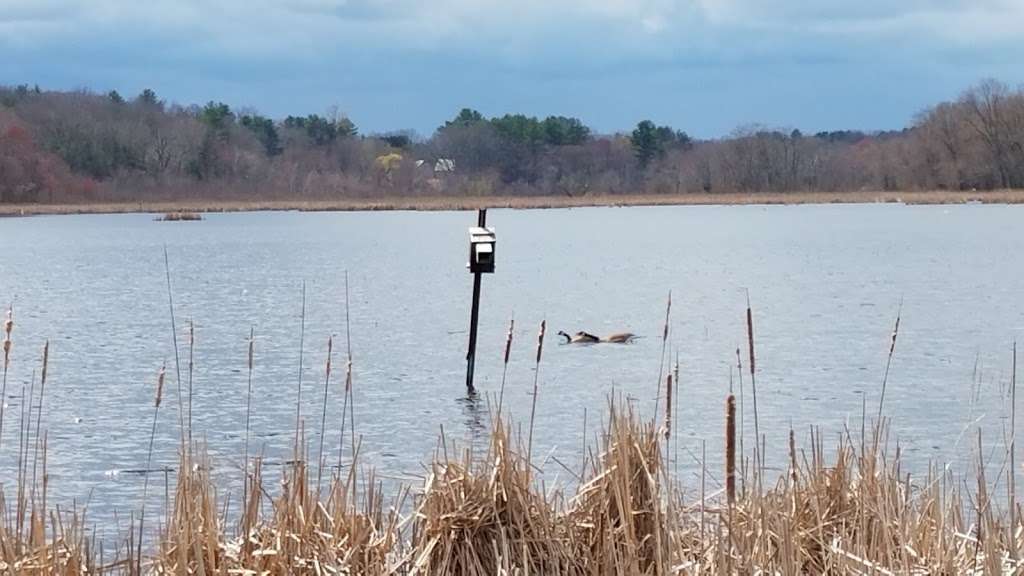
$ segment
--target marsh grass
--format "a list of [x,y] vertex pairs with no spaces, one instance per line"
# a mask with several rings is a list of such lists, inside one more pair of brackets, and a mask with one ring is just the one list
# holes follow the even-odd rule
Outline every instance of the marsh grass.
[[162,214],[184,212],[201,213],[282,210],[317,211],[373,211],[406,210],[429,211],[476,210],[481,208],[546,209],[599,206],[720,205],[776,205],[850,203],[960,204],[973,202],[1006,204],[1024,203],[1024,190],[965,191],[943,190],[898,191],[857,191],[833,192],[818,191],[806,192],[713,193],[663,194],[588,194],[584,196],[519,196],[498,195],[433,197],[429,196],[378,198],[231,200],[208,199],[191,201],[157,202],[121,202],[0,204],[0,216],[26,216],[44,214],[133,213],[141,212]]
[[[323,448],[313,453],[298,421],[293,455],[272,479],[266,477],[261,454],[250,457],[241,500],[234,504],[217,483],[214,463],[202,442],[187,443],[184,427],[174,484],[159,528],[145,532],[145,506],[110,556],[90,540],[85,509],[50,507],[43,397],[46,384],[38,382],[38,411],[21,407],[19,471],[31,460],[33,473],[21,472],[15,485],[0,489],[0,574],[467,574],[630,574],[994,574],[1019,572],[1024,533],[1009,470],[989,474],[979,431],[976,469],[961,481],[948,469],[933,466],[919,479],[904,471],[901,447],[890,445],[887,419],[856,439],[847,432],[827,445],[819,430],[812,429],[802,449],[790,430],[787,465],[770,475],[758,465],[742,483],[743,447],[737,440],[735,395],[726,394],[725,461],[712,462],[702,450],[699,494],[691,494],[670,467],[671,430],[678,431],[679,375],[674,367],[665,382],[665,413],[641,417],[627,400],[610,398],[600,432],[571,485],[544,486],[531,459],[532,438],[517,441],[505,416],[494,414],[486,449],[460,447],[441,436],[421,487],[400,486],[386,494],[374,471],[360,462],[361,448],[352,427],[351,463],[333,469],[323,490]],[[152,418],[154,431],[164,389],[165,369],[160,369]],[[538,335],[534,382],[535,403],[544,329]],[[724,488],[714,489],[712,470],[725,470]],[[345,388],[350,389],[352,360],[348,361]],[[1007,393],[1014,404],[1015,380],[1013,376]],[[34,436],[34,455],[28,456],[29,436]],[[49,356],[48,345],[43,352],[43,373]],[[1013,458],[1012,434],[1007,458]]]

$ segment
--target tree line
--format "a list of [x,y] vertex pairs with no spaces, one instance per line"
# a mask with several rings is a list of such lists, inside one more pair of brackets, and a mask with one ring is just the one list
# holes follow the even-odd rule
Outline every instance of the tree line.
[[629,133],[597,134],[577,118],[558,116],[542,118],[513,113],[489,118],[470,108],[463,109],[425,138],[408,131],[363,135],[351,119],[334,107],[323,113],[274,119],[220,102],[186,106],[166,102],[148,89],[128,99],[117,92],[47,91],[35,86],[0,86],[0,202],[61,202],[202,199],[308,199],[428,196],[640,194],[885,190],[954,190],[1024,188],[1024,89],[1013,89],[995,80],[985,80],[965,90],[957,99],[922,110],[904,130],[873,132],[850,130],[805,134],[797,130],[752,125],[740,127],[724,138],[702,140],[691,138],[685,131],[643,120]]

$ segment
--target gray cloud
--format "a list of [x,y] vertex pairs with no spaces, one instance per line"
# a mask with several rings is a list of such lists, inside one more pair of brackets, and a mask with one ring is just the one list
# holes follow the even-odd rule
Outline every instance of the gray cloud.
[[372,131],[409,126],[428,132],[461,105],[471,105],[493,114],[511,112],[579,114],[603,131],[625,128],[645,114],[708,135],[721,134],[740,123],[753,121],[809,127],[896,127],[928,102],[947,97],[982,76],[999,76],[1012,83],[1024,80],[1012,54],[1024,37],[1024,3],[1017,0],[862,1],[830,0],[547,0],[439,0],[429,3],[418,0],[155,0],[0,0],[0,48],[12,55],[0,72],[0,83],[37,82],[60,88],[90,86],[133,93],[146,86],[183,103],[219,99],[277,114],[310,112],[338,103]]
[[564,0],[560,2],[528,0],[512,3],[502,0],[437,0],[428,3],[417,0],[223,0],[216,2],[185,0],[137,2],[132,0],[0,0],[0,31],[8,31],[6,42],[33,45],[60,43],[66,30],[82,35],[129,29],[189,37],[207,49],[258,55],[275,54],[309,55],[341,47],[364,47],[375,50],[480,51],[512,61],[536,58],[546,60],[551,54],[549,43],[580,56],[625,54],[652,57],[679,50],[709,50],[752,53],[790,44],[791,36],[841,36],[848,42],[872,42],[884,37],[913,37],[924,44],[969,39],[976,43],[1024,38],[1024,3],[1013,0],[906,0],[896,3],[885,0],[818,0],[811,2],[792,0]]

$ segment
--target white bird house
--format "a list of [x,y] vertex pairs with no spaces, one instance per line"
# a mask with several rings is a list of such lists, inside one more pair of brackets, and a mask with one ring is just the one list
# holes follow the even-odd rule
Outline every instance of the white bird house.
[[496,238],[494,228],[474,227],[469,228],[470,242],[469,266],[470,273],[493,273],[495,268],[495,248]]

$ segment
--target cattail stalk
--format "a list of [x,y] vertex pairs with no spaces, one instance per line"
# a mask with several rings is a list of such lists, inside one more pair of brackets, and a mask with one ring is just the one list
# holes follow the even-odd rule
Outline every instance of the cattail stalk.
[[666,402],[664,420],[664,434],[667,444],[671,438],[672,416],[672,399],[673,375],[670,371],[666,378]]
[[338,452],[338,469],[340,478],[343,456],[343,448],[344,434],[346,427],[346,417],[351,410],[352,428],[351,432],[352,456],[354,463],[356,453],[354,425],[354,402],[349,402],[352,395],[353,377],[353,358],[351,342],[350,321],[350,307],[348,273],[346,269],[345,274],[345,312],[346,334],[346,351],[347,355],[345,384]]
[[887,358],[886,366],[884,372],[878,409],[877,424],[881,423],[884,402],[886,391],[888,377],[897,339],[901,316],[902,306],[902,299],[899,305],[894,328],[891,338],[890,349]]
[[679,356],[677,351],[673,369],[674,389],[674,394],[676,398],[673,409],[673,420],[677,423],[673,437],[674,448],[673,455],[673,469],[675,477],[678,478],[679,450],[679,403],[678,398],[680,397],[678,393],[680,385],[679,364]]
[[726,402],[726,485],[727,501],[730,507],[735,503],[736,451],[736,402],[734,394],[728,394]]
[[342,416],[339,440],[338,459],[338,467],[340,475],[343,457],[343,450],[344,434],[346,427],[346,422],[349,406],[349,399],[351,394],[352,376],[352,361],[350,357],[346,362],[346,373],[342,412]]
[[194,323],[190,318],[189,323],[189,333],[188,350],[189,354],[188,363],[188,395],[187,422],[189,446],[191,450],[192,436],[192,417],[193,395],[194,354],[194,345],[195,341],[194,334]]
[[156,392],[154,402],[154,409],[146,465],[143,472],[144,476],[144,485],[140,515],[140,519],[138,535],[136,566],[136,573],[141,574],[142,549],[144,529],[144,523],[146,507],[146,503],[148,495],[148,482],[151,463],[159,410],[162,400],[162,396],[165,379],[165,365],[162,365],[158,374]]
[[[706,526],[706,520],[705,516],[706,508],[706,478],[707,474],[706,455],[706,440],[702,439],[701,444],[701,465],[700,488],[700,547],[700,562],[703,562],[705,547],[708,541],[705,536]],[[701,573],[703,568],[702,564],[698,564],[698,568],[697,573]]]
[[532,443],[534,427],[535,413],[539,389],[538,385],[539,381],[539,368],[542,356],[543,344],[546,328],[546,320],[542,320],[539,331],[536,355],[534,380],[533,387],[533,395],[531,409],[528,438],[527,465],[529,467],[532,460]]
[[1015,426],[1017,353],[1016,341],[1014,341],[1012,349],[1011,388],[1011,406],[1009,460],[1010,464],[1009,468],[1008,489],[1009,493],[1008,504],[1009,513],[1008,532],[1008,541],[1010,548],[1011,558],[1016,559],[1018,551],[1017,547],[1015,514],[1017,505],[1015,495],[1015,479],[1016,475],[1015,460],[1015,442],[1016,430]]
[[[26,474],[28,436],[31,430],[25,426],[26,420],[31,421],[31,399],[34,393],[36,374],[33,370],[30,386],[26,397],[26,388],[22,384],[21,393],[21,399],[28,398],[28,402],[22,401],[20,405],[20,410],[17,463],[16,470],[16,499],[17,503],[15,519],[17,528],[16,542],[22,541],[22,536],[26,506],[25,490],[27,483],[25,479]],[[28,411],[29,417],[25,418]]]
[[[745,448],[744,444],[745,438],[745,420],[743,371],[741,350],[738,346],[735,351],[736,357],[736,366],[738,379],[739,397],[739,432],[738,436],[739,442],[739,451],[741,462],[745,457]],[[746,467],[742,466],[742,474],[741,481],[745,488],[746,476]]]
[[3,325],[4,336],[2,341],[3,353],[3,367],[2,386],[0,386],[0,449],[2,447],[4,416],[5,411],[7,394],[6,394],[10,356],[12,345],[11,335],[13,327],[13,306],[8,307]]
[[761,464],[762,456],[760,452],[757,448],[761,442],[761,438],[759,430],[759,419],[757,403],[756,374],[756,366],[754,342],[754,332],[752,316],[752,310],[748,292],[747,297],[746,319],[748,343],[749,361],[749,372],[751,381],[753,405],[755,434],[755,464],[758,469],[758,474],[759,480],[761,475]]
[[353,462],[355,462],[357,451],[354,412],[354,399],[353,376],[352,368],[353,364],[351,343],[350,320],[350,302],[349,279],[348,269],[345,272],[345,292],[346,314],[346,340],[348,360],[347,372],[346,391],[350,397],[349,406],[350,436],[351,451]]
[[331,374],[332,364],[333,336],[329,336],[327,347],[327,356],[325,370],[325,378],[323,391],[322,414],[318,455],[318,468],[317,485],[318,493],[321,487],[322,471],[325,463],[323,457],[324,439],[326,435],[326,417],[329,385]]
[[790,462],[790,478],[793,484],[794,490],[798,479],[798,466],[796,452],[795,433],[791,426],[789,432],[788,439]]
[[300,337],[300,341],[298,371],[298,380],[296,402],[295,435],[295,447],[296,459],[299,455],[299,437],[301,418],[301,405],[303,374],[304,342],[306,311],[306,285],[304,280],[301,287]]
[[667,301],[665,320],[663,328],[661,356],[660,357],[654,412],[656,416],[659,410],[659,404],[661,393],[660,387],[664,370],[665,356],[667,348],[667,340],[669,333],[670,316],[672,301],[672,294],[669,290]]
[[503,397],[506,381],[511,348],[514,336],[514,315],[510,322],[506,337],[504,355],[502,379],[500,388],[497,413],[500,419],[502,413]]
[[247,501],[249,451],[251,408],[252,394],[252,387],[254,368],[254,326],[251,326],[247,349],[247,369],[248,373],[247,382],[247,395],[245,427],[243,473],[243,494],[242,505],[244,506]]
[[33,463],[32,482],[34,488],[36,484],[38,456],[39,458],[40,442],[41,416],[43,411],[43,406],[45,394],[45,385],[47,381],[49,350],[49,340],[47,339],[44,344],[41,377],[39,400],[37,408],[37,412],[35,436],[35,443]]
[[185,423],[185,415],[180,367],[179,351],[178,344],[171,283],[171,279],[169,269],[169,259],[166,244],[164,248],[165,272],[170,316],[172,332],[172,339],[175,357],[176,381],[178,408],[179,430],[180,436],[183,443],[185,442],[187,437]]

